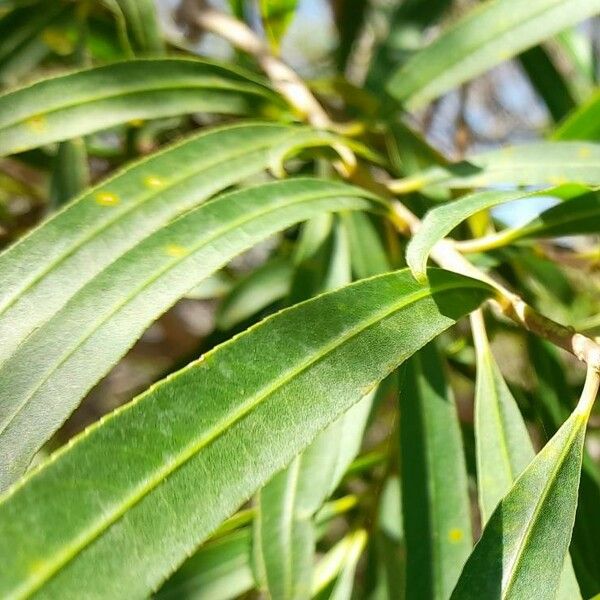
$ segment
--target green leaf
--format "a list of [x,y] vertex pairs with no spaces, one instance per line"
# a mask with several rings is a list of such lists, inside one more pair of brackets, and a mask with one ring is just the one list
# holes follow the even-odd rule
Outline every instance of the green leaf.
[[151,323],[205,277],[222,267],[235,256],[272,234],[318,213],[343,209],[373,209],[384,205],[361,190],[335,182],[306,179],[297,179],[263,185],[223,195],[187,213],[145,239],[95,276],[45,323],[37,328],[0,367],[0,377],[3,381],[0,397],[2,412],[0,423],[0,482],[4,487],[20,474],[38,448],[58,428],[87,392],[127,351]]
[[389,93],[406,104],[409,109],[418,109],[436,98],[481,74],[493,67],[576,23],[594,15],[600,11],[600,0],[532,0],[525,2],[521,0],[490,0],[475,8],[443,33],[427,47],[416,54],[393,75],[388,85]]
[[400,441],[402,484],[402,505],[407,557],[407,598],[444,600],[448,598],[471,551],[472,538],[467,476],[461,434],[454,399],[446,381],[441,360],[433,342],[408,360],[403,367],[400,388]]
[[427,260],[431,251],[437,242],[441,240],[465,219],[474,214],[502,203],[521,198],[528,194],[521,191],[504,192],[498,191],[489,191],[468,195],[458,200],[437,206],[427,213],[415,235],[411,238],[407,247],[406,256],[407,263],[416,278],[422,281],[425,276]]
[[594,234],[600,232],[600,193],[594,192],[564,202],[544,211],[537,217],[520,227],[504,231],[497,235],[508,241],[515,241],[520,239],[543,238],[585,234]]
[[[346,470],[358,452],[373,399],[372,392],[319,434],[307,449],[295,459],[288,468],[275,476],[258,494],[255,527],[254,553],[257,574],[261,587],[273,598],[303,599],[309,597],[316,536],[313,519],[316,512],[337,487]],[[344,229],[338,221],[332,229],[327,223],[328,238],[324,253],[322,243],[318,243],[322,226],[321,219],[313,219],[305,229],[303,265],[316,261],[324,263],[324,268],[317,268],[318,276],[315,281],[318,290],[331,290],[350,281],[349,250]],[[317,242],[310,253],[308,247]],[[299,301],[301,297],[292,297],[292,301]]]
[[154,0],[112,0],[108,5],[114,5],[114,9],[121,11],[125,20],[128,36],[132,44],[133,48],[143,54],[160,54],[164,52],[164,43],[162,37]]
[[54,208],[58,208],[81,193],[89,185],[89,173],[86,147],[82,138],[75,138],[60,143],[55,158],[50,187],[50,201]]
[[348,236],[350,247],[352,270],[357,279],[364,278],[392,270],[380,236],[374,224],[366,213],[355,212],[342,215],[342,217]]
[[3,155],[19,152],[53,142],[87,134],[138,119],[150,119],[196,112],[210,112],[224,114],[240,114],[261,112],[268,103],[281,106],[281,101],[263,82],[249,73],[236,68],[204,60],[180,59],[131,60],[81,71],[44,80],[0,96],[0,147]]
[[[271,146],[286,138],[295,136],[295,129],[278,125],[247,123],[213,129],[195,136],[152,157],[138,162],[87,192],[9,249],[0,256],[0,336],[3,340],[0,350],[0,364],[30,334],[55,314],[75,293],[95,276],[150,234],[164,226],[173,219],[198,205],[217,192],[264,169],[268,163]],[[27,272],[23,273],[23,265],[27,265]]]
[[217,327],[223,330],[231,329],[248,319],[287,295],[290,289],[292,274],[293,270],[289,260],[281,257],[276,257],[243,278],[230,289],[227,296],[218,309],[216,319]]
[[542,46],[536,46],[522,53],[518,58],[530,82],[545,104],[553,120],[557,122],[564,118],[576,105],[567,80],[555,64],[552,53]]
[[26,596],[36,591],[66,599],[80,596],[82,580],[98,595],[106,597],[140,597],[152,590],[237,507],[311,442],[315,435],[357,402],[401,362],[491,295],[491,288],[480,282],[438,269],[429,273],[430,286],[419,285],[406,270],[362,281],[283,311],[222,345],[93,426],[21,481],[0,501],[0,554],[3,558],[0,596]]
[[227,600],[236,598],[252,589],[254,585],[254,579],[249,563],[250,545],[250,531],[246,528],[224,537],[210,542],[184,563],[174,576],[170,578],[154,597],[158,600]]
[[578,407],[557,433],[522,473],[491,515],[482,535],[467,563],[452,596],[453,600],[464,598],[526,598],[534,591],[538,598],[554,598],[558,590],[574,521],[586,425],[597,390],[596,376],[590,376]]
[[267,36],[271,45],[275,50],[279,49],[281,41],[296,12],[298,0],[259,0],[260,12]]
[[590,98],[587,102],[582,105],[575,110],[563,121],[551,135],[552,139],[557,140],[581,140],[600,141],[600,89],[598,89]]
[[397,181],[392,184],[393,190],[399,193],[440,188],[462,189],[494,187],[499,185],[522,186],[558,186],[569,182],[594,186],[600,184],[599,168],[600,164],[600,144],[580,142],[534,142],[473,155],[465,161],[444,167],[435,167]]

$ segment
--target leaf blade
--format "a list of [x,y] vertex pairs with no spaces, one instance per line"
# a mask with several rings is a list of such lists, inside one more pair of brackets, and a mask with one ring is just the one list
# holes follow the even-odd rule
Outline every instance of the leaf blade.
[[[1,593],[28,593],[36,589],[66,597],[78,594],[83,576],[101,595],[144,595],[154,586],[227,516],[261,484],[310,442],[315,433],[361,398],[366,391],[413,352],[491,294],[483,283],[440,270],[430,274],[431,287],[419,286],[406,270],[366,280],[286,310],[215,350],[94,427],[6,495],[0,505],[0,548],[8,561],[0,579]],[[194,485],[195,495],[182,492],[195,481],[205,481],[205,469],[220,457],[221,469],[210,468],[210,485]],[[194,390],[203,389],[210,399],[200,412]],[[119,577],[123,569],[146,573],[144,578]],[[58,493],[76,479],[81,483],[76,493]],[[95,484],[87,487],[82,469],[93,471]],[[259,432],[266,422],[272,425],[269,440]],[[241,357],[260,356],[261,369]],[[163,501],[167,491],[172,511],[165,511]],[[150,538],[143,534],[147,523],[152,523]],[[52,525],[60,514],[62,526],[58,530]],[[123,562],[118,546],[132,559]],[[173,516],[184,514],[186,528]],[[106,447],[112,448],[110,460],[106,461]],[[40,492],[50,501],[38,503]],[[381,349],[378,356],[372,355],[373,346]],[[348,359],[358,368],[348,370]],[[12,541],[20,539],[17,552]],[[243,450],[251,443],[252,453]]]

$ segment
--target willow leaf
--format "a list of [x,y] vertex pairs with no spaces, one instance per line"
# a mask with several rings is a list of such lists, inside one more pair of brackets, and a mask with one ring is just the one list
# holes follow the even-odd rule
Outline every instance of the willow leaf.
[[268,103],[281,105],[281,101],[263,82],[251,74],[233,67],[205,60],[176,58],[178,59],[131,60],[50,78],[0,96],[0,152],[5,155],[87,134],[138,119],[149,119],[196,112],[209,112],[221,114],[243,114],[260,112]]
[[467,476],[460,428],[453,397],[445,379],[442,363],[433,342],[405,362],[400,388],[400,445],[402,469],[402,505],[407,557],[407,598],[444,599],[448,598],[471,551],[472,539]]
[[533,589],[537,598],[550,599],[557,595],[574,523],[586,425],[598,388],[597,376],[590,369],[580,404],[560,429],[523,472],[492,514],[479,541],[469,559],[452,595],[452,599],[493,598],[511,599],[529,597]]
[[417,53],[393,75],[388,85],[388,90],[393,96],[402,101],[411,109],[419,108],[436,98],[545,39],[579,22],[600,12],[600,0],[531,0],[527,2],[520,0],[491,0],[475,8],[443,33],[427,47]]
[[221,196],[187,213],[145,239],[106,268],[83,287],[48,321],[35,330],[0,367],[0,378],[4,382],[0,394],[1,417],[0,424],[0,481],[4,486],[20,474],[36,450],[62,423],[86,393],[125,353],[153,321],[204,278],[223,266],[235,256],[273,233],[321,212],[345,209],[374,209],[385,205],[360,190],[340,183],[306,179],[296,179],[249,188]]
[[491,289],[480,282],[441,270],[429,273],[429,286],[419,285],[406,270],[362,281],[285,310],[212,351],[92,427],[24,479],[0,500],[0,555],[4,558],[0,578],[0,596],[24,597],[37,591],[67,599],[80,597],[82,580],[97,597],[137,598],[153,589],[236,508],[310,443],[315,435],[357,402],[402,361],[491,295]]
[[0,364],[34,330],[55,314],[73,294],[109,265],[150,234],[226,187],[265,168],[268,162],[269,147],[280,140],[294,135],[294,130],[283,126],[258,123],[229,126],[209,131],[137,163],[88,191],[5,252],[0,255],[0,337],[3,341],[0,351]]
[[556,186],[568,183],[574,183],[593,186],[600,184],[598,173],[600,165],[600,144],[588,142],[577,142],[558,141],[554,142],[537,142],[507,147],[470,156],[467,161],[446,166],[434,167],[393,183],[394,190],[401,193],[430,188],[445,188],[462,189],[494,187],[499,185],[522,186]]
[[[516,403],[497,365],[489,346],[482,315],[472,315],[473,330],[476,352],[477,375],[475,397],[475,429],[479,506],[483,523],[487,522],[497,505],[511,488],[514,482],[535,457],[535,452],[524,421]],[[561,600],[575,600],[581,596],[570,558],[567,556],[564,563],[560,586],[560,592],[556,597]]]
[[[347,468],[358,452],[374,395],[369,394],[319,434],[307,449],[295,458],[289,467],[274,477],[258,494],[255,527],[254,553],[260,585],[273,598],[301,599],[310,597],[316,534],[312,518],[338,485]],[[338,220],[329,230],[330,234],[325,240],[325,253],[322,244],[316,244],[311,253],[307,253],[308,238],[303,235],[304,247],[303,266],[317,262],[324,263],[315,269],[320,273],[317,284],[321,290],[330,290],[351,281],[349,250],[344,228]],[[304,228],[312,242],[319,239],[323,219],[314,219]],[[291,297],[293,303],[301,297]]]

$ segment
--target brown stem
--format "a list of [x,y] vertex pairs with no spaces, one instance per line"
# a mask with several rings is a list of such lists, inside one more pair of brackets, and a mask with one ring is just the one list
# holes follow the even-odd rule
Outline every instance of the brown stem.
[[[181,10],[190,22],[225,39],[237,48],[253,56],[276,89],[304,119],[315,127],[333,129],[337,128],[300,77],[280,59],[272,55],[268,46],[248,26],[234,18],[208,6],[204,0],[183,0]],[[520,298],[466,260],[451,240],[443,239],[435,245],[431,253],[432,259],[443,268],[463,274],[490,284],[497,292],[497,303],[502,313],[523,328],[570,352],[587,364],[590,369],[600,372],[600,344],[589,338],[553,321],[537,312]],[[392,217],[396,226],[403,234],[412,235],[421,227],[421,221],[410,210],[398,201],[394,201]],[[363,168],[351,174],[354,180],[360,177],[360,183],[371,190],[380,187]],[[341,175],[348,177],[350,173],[339,167]]]

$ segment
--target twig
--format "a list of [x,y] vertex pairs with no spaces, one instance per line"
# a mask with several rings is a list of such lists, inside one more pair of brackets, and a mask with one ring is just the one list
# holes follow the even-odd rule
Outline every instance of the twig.
[[[270,80],[273,86],[306,121],[318,128],[339,129],[332,121],[300,77],[280,59],[272,55],[268,46],[248,26],[234,18],[208,6],[205,0],[183,0],[180,10],[188,21],[229,41],[233,46],[252,55]],[[518,296],[478,269],[463,257],[451,240],[445,239],[436,244],[431,253],[432,259],[443,268],[460,273],[485,282],[494,287],[497,292],[497,303],[502,313],[523,328],[572,353],[594,371],[600,371],[600,344],[589,338],[553,321],[537,312]],[[421,222],[411,211],[395,199],[392,203],[394,223],[402,234],[413,235],[420,228]],[[353,174],[353,180],[360,176],[362,184],[371,189],[381,187],[363,169]],[[340,167],[337,168],[345,178],[350,174]]]

